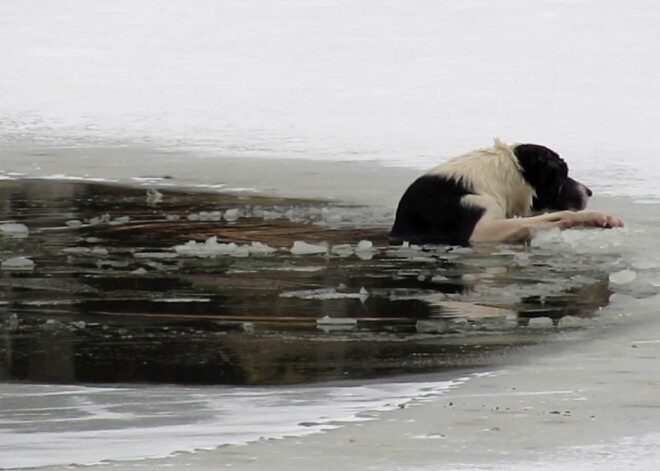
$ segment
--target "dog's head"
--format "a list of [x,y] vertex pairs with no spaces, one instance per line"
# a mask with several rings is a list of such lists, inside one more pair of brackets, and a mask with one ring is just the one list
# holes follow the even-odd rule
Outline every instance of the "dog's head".
[[535,191],[535,196],[533,200],[533,211],[562,210],[580,210],[585,209],[592,192],[589,188],[568,176],[568,166],[558,154],[545,146],[533,144],[520,144],[515,146],[513,150],[521,167],[524,179]]

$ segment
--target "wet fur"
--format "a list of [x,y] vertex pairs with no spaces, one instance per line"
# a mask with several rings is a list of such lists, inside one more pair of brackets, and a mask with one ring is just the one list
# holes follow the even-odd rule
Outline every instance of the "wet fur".
[[543,146],[532,144],[508,145],[496,139],[493,147],[473,151],[450,160],[432,169],[412,183],[401,198],[389,242],[396,244],[407,242],[418,244],[439,243],[464,245],[471,242],[523,240],[529,238],[534,229],[557,223],[556,218],[534,215],[548,211],[577,210],[584,209],[591,192],[587,187],[569,177],[567,164],[552,150]]

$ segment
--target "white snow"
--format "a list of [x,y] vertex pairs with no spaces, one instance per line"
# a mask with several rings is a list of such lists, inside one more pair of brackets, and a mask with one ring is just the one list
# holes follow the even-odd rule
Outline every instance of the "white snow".
[[[657,34],[660,12],[652,0],[579,1],[540,0],[531,7],[520,1],[455,0],[406,3],[391,0],[254,2],[200,0],[192,6],[182,0],[102,3],[68,0],[65,6],[45,0],[0,2],[1,111],[0,134],[8,144],[30,139],[63,145],[139,143],[193,151],[196,155],[380,161],[425,169],[452,155],[490,143],[491,138],[547,143],[566,157],[577,175],[600,193],[637,195],[640,199],[658,200],[660,190],[648,176],[660,174],[660,135],[654,129],[660,117],[660,89]],[[31,174],[42,156],[31,156],[30,162],[8,171]],[[135,177],[135,166],[126,172]]]
[[336,428],[344,423],[374,420],[364,411],[381,412],[391,410],[412,400],[428,401],[469,380],[467,377],[449,381],[432,381],[336,386],[277,388],[260,387],[244,388],[207,387],[203,388],[184,388],[163,386],[137,387],[93,387],[50,385],[3,384],[2,398],[15,404],[11,422],[0,429],[0,454],[6,467],[35,467],[47,465],[68,465],[72,462],[91,464],[110,459],[120,460],[169,455],[175,450],[186,451],[217,448],[218,444],[243,444],[253,441],[303,435]]

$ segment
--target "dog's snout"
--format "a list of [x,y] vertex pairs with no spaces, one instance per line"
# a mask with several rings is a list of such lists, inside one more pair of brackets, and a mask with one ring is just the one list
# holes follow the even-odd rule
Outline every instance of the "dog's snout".
[[588,187],[583,185],[587,196],[590,197],[593,195],[593,191]]

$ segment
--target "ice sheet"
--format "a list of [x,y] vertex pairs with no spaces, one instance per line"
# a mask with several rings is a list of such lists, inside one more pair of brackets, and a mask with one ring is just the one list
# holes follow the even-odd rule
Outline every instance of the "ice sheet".
[[[608,2],[543,0],[531,6],[519,0],[492,2],[485,0],[401,3],[396,1],[254,2],[202,0],[193,5],[181,0],[136,2],[116,0],[102,4],[71,0],[62,5],[43,0],[8,0],[0,4],[0,54],[2,58],[0,135],[6,144],[34,141],[67,146],[110,144],[120,147],[135,144],[190,150],[189,165],[202,157],[259,156],[280,158],[377,161],[426,169],[440,160],[475,147],[489,145],[495,135],[509,141],[543,142],[566,156],[577,177],[587,181],[599,193],[660,197],[648,174],[659,174],[660,135],[655,130],[660,108],[660,86],[656,34],[660,13],[653,0]],[[36,152],[28,160],[4,170],[33,173],[50,159]],[[59,174],[70,175],[80,164],[61,158]],[[106,163],[97,162],[87,174],[98,177]],[[91,152],[83,160],[95,160]]]
[[345,423],[375,420],[380,413],[402,406],[413,400],[428,400],[468,380],[463,378],[449,381],[436,381],[282,388],[216,388],[151,386],[147,387],[92,387],[20,384],[5,384],[0,387],[0,400],[5,410],[0,423],[0,460],[3,468],[96,463],[101,461],[166,456],[174,453],[290,436],[299,436],[334,428]]

